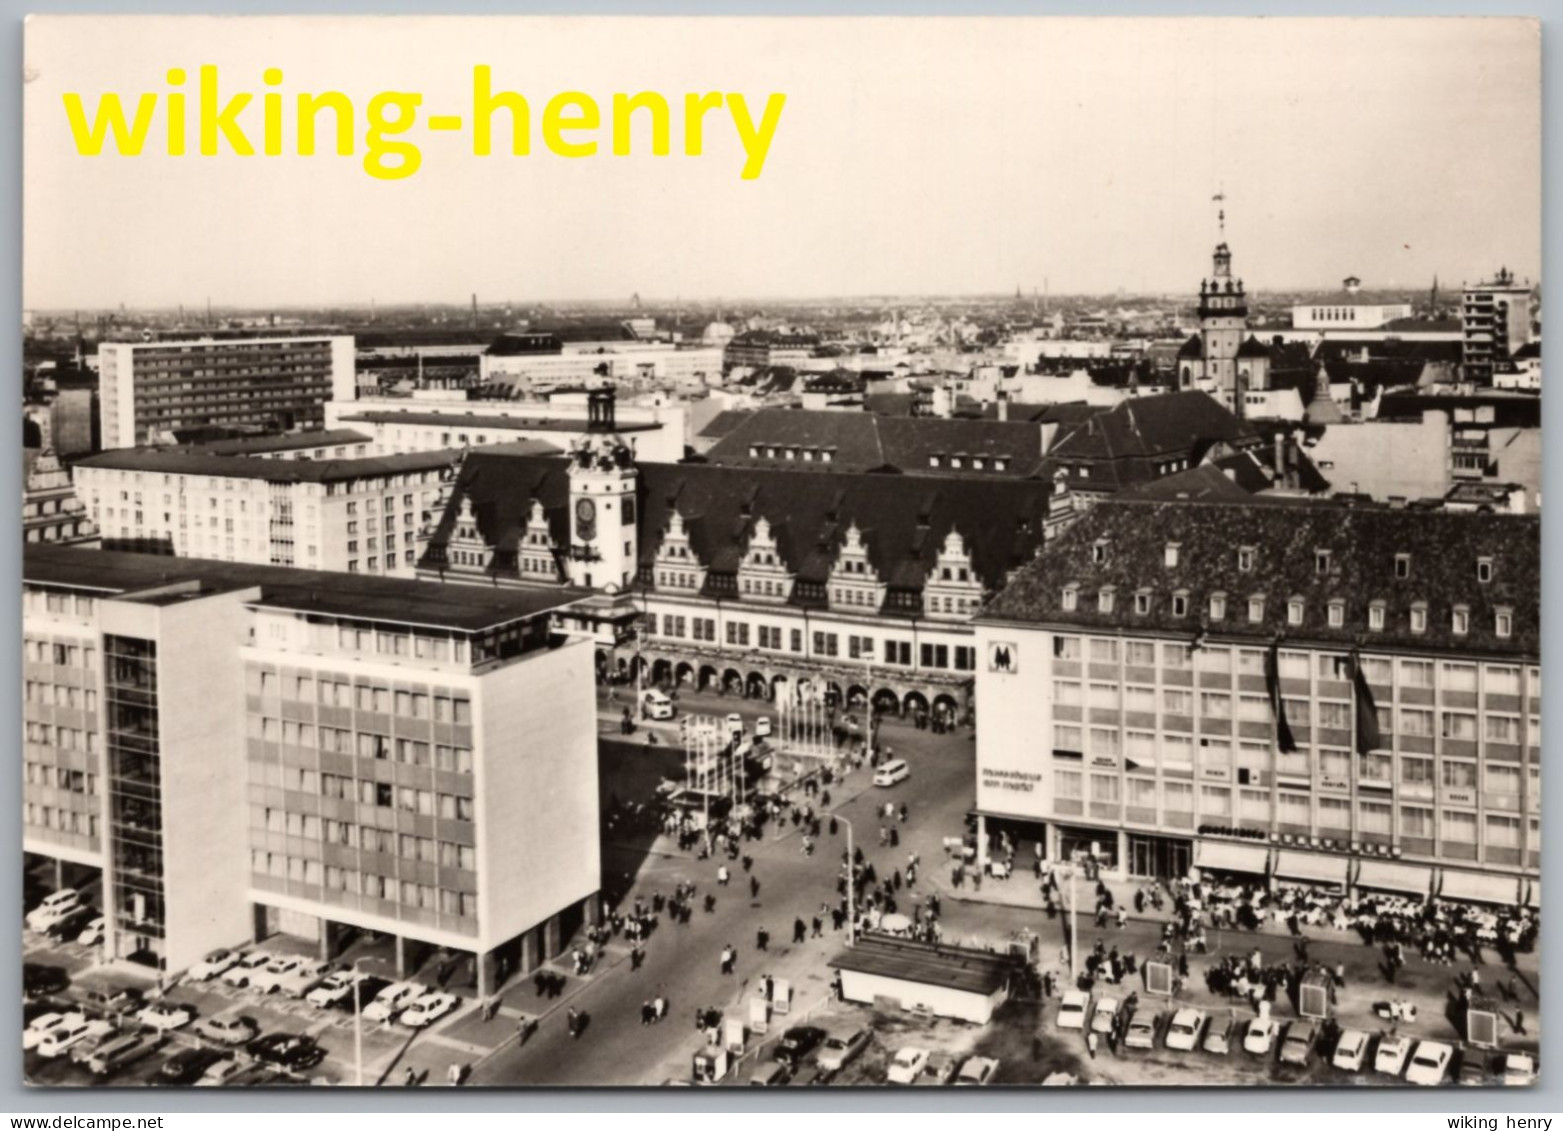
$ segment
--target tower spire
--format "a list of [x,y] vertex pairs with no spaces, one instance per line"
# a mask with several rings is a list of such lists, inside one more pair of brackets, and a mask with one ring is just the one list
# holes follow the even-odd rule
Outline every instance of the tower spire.
[[1225,198],[1223,185],[1212,198],[1212,202],[1218,203],[1218,232],[1220,241],[1224,241],[1225,227],[1225,218],[1224,203]]

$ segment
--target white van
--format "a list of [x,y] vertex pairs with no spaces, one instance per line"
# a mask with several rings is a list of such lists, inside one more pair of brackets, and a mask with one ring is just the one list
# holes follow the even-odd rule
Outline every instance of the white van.
[[874,786],[885,787],[893,786],[909,778],[910,774],[909,766],[904,760],[895,759],[881,765],[874,775],[873,782]]
[[47,897],[25,917],[26,926],[35,931],[43,931],[82,905],[79,892],[73,888],[63,888]]
[[772,719],[768,716],[760,716],[755,723],[755,735],[757,738],[768,737],[772,735]]
[[643,692],[641,699],[642,717],[652,720],[659,721],[669,720],[675,717],[675,707],[671,699],[662,691],[655,689],[648,689]]

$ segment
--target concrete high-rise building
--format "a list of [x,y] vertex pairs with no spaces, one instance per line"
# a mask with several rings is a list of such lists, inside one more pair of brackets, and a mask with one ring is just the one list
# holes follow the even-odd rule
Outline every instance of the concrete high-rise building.
[[1532,340],[1530,310],[1531,286],[1517,282],[1511,271],[1502,267],[1492,280],[1465,286],[1462,299],[1463,361],[1466,378],[1479,384],[1492,384],[1495,369],[1507,366],[1513,354]]
[[164,442],[181,430],[213,425],[271,429],[318,428],[325,425],[324,404],[330,399],[352,400],[356,390],[354,339],[350,336],[301,336],[102,343],[99,347],[99,405],[102,447],[109,449]]
[[24,851],[56,862],[63,881],[100,872],[108,959],[132,958],[170,972],[184,969],[210,950],[280,933],[315,941],[324,958],[337,955],[354,929],[392,935],[403,970],[428,946],[475,955],[479,993],[493,993],[498,963],[523,973],[554,954],[582,920],[595,917],[600,870],[592,644],[551,630],[552,615],[581,596],[577,591],[506,591],[58,547],[27,547],[24,557]]

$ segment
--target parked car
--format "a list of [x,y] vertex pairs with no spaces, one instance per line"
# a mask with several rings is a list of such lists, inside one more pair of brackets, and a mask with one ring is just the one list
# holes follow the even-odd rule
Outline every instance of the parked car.
[[1314,1045],[1317,1041],[1319,1028],[1316,1022],[1306,1019],[1302,1019],[1293,1022],[1288,1026],[1285,1038],[1280,1048],[1280,1061],[1285,1064],[1300,1066],[1306,1066],[1311,1058]]
[[126,986],[102,986],[89,989],[81,995],[84,1002],[95,1009],[108,1014],[120,1015],[137,1011],[144,1005],[144,995],[138,988]]
[[887,1083],[910,1085],[915,1082],[929,1061],[930,1055],[928,1050],[916,1047],[906,1047],[897,1051],[887,1070]]
[[1401,1036],[1380,1037],[1375,1056],[1374,1071],[1398,1077],[1404,1068],[1410,1053],[1412,1042],[1411,1037]]
[[166,1038],[162,1033],[145,1031],[124,1034],[102,1042],[84,1064],[94,1076],[105,1076],[154,1052],[162,1046]]
[[85,930],[89,923],[100,918],[99,912],[90,906],[80,905],[56,917],[43,931],[46,936],[63,942],[74,939]]
[[641,695],[641,710],[643,718],[659,721],[670,720],[675,717],[676,709],[670,697],[665,693],[656,689],[647,689]]
[[144,1026],[160,1031],[172,1031],[191,1023],[195,1016],[194,1010],[188,1005],[163,1001],[148,1006],[140,1011],[137,1018]]
[[254,975],[269,964],[276,957],[265,951],[252,951],[242,957],[222,974],[222,983],[237,988],[244,988],[249,986]]
[[239,963],[243,957],[241,952],[229,949],[217,949],[207,954],[204,959],[190,967],[186,974],[186,979],[192,981],[205,981],[222,975]]
[[980,1086],[989,1084],[999,1069],[999,1061],[992,1058],[974,1056],[968,1058],[960,1067],[954,1082],[958,1086]]
[[64,1012],[47,1012],[35,1018],[24,1027],[23,1034],[23,1045],[24,1051],[37,1048],[47,1035],[78,1015]]
[[1406,1072],[1406,1080],[1410,1083],[1426,1086],[1443,1084],[1454,1050],[1450,1045],[1440,1042],[1424,1040],[1418,1044]]
[[750,1085],[760,1087],[773,1087],[784,1086],[790,1083],[792,1078],[792,1071],[788,1065],[779,1061],[771,1061],[757,1065],[755,1070],[750,1079]]
[[950,1054],[943,1052],[935,1052],[930,1055],[926,1064],[914,1082],[914,1086],[941,1086],[951,1084],[958,1066],[958,1060]]
[[1346,1029],[1340,1035],[1330,1063],[1337,1069],[1354,1072],[1360,1071],[1364,1064],[1369,1042],[1368,1034],[1364,1030]]
[[306,961],[303,957],[294,955],[277,955],[264,965],[253,970],[249,979],[249,988],[264,994],[276,993],[290,977],[305,966]]
[[461,1000],[454,995],[442,992],[424,993],[413,1001],[402,1013],[399,1019],[400,1023],[411,1028],[421,1028],[429,1026],[456,1010]]
[[727,715],[725,719],[725,727],[729,738],[742,735],[745,731],[745,724],[741,714],[734,712]]
[[52,1059],[68,1053],[72,1047],[89,1038],[102,1035],[102,1023],[94,1025],[93,1021],[80,1013],[71,1013],[60,1023],[49,1029],[35,1047],[41,1057]]
[[322,961],[305,961],[278,981],[275,987],[276,991],[295,998],[303,998],[318,985],[334,970],[333,963]]
[[223,1060],[228,1055],[220,1051],[204,1047],[194,1047],[181,1050],[167,1059],[159,1066],[154,1083],[165,1086],[183,1086],[195,1084],[213,1065]]
[[1104,1034],[1111,1032],[1116,1022],[1116,1017],[1120,1002],[1116,998],[1104,996],[1097,999],[1095,1009],[1091,1018],[1091,1028],[1094,1032]]
[[1535,1059],[1532,1055],[1523,1053],[1510,1053],[1504,1057],[1502,1079],[1505,1086],[1527,1086],[1535,1083],[1537,1078],[1537,1068]]
[[1266,1056],[1271,1052],[1280,1028],[1279,1022],[1272,1018],[1256,1017],[1249,1022],[1243,1040],[1243,1048],[1251,1055]]
[[96,915],[82,928],[75,938],[75,942],[81,945],[94,946],[102,944],[106,936],[106,918],[101,915]]
[[1239,1022],[1232,1018],[1212,1020],[1201,1046],[1205,1052],[1217,1055],[1226,1055],[1230,1053],[1235,1031],[1239,1028]]
[[408,1007],[424,993],[424,987],[418,983],[402,981],[391,984],[381,989],[372,1002],[363,1009],[363,1017],[370,1021],[387,1021]]
[[24,963],[23,972],[23,993],[27,997],[57,993],[67,988],[70,983],[69,975],[63,967],[49,964]]
[[881,765],[873,776],[873,784],[877,787],[890,787],[910,778],[910,767],[903,759],[894,759]]
[[326,1050],[315,1042],[314,1038],[304,1034],[279,1034],[265,1036],[250,1043],[246,1050],[257,1060],[292,1070],[306,1070],[316,1066],[326,1057]]
[[231,1058],[224,1058],[209,1065],[195,1082],[195,1086],[200,1087],[224,1086],[234,1082],[236,1077],[247,1070],[250,1066]]
[[823,1070],[837,1072],[864,1050],[870,1042],[871,1034],[867,1028],[858,1028],[835,1031],[831,1031],[824,1042],[817,1060]]
[[1182,1008],[1175,1013],[1168,1027],[1165,1038],[1165,1046],[1170,1050],[1189,1051],[1195,1049],[1207,1020],[1207,1014],[1203,1011],[1193,1008]]
[[1135,1049],[1153,1049],[1155,1044],[1156,1013],[1149,1009],[1138,1009],[1130,1016],[1124,1032],[1123,1043],[1125,1047]]
[[321,1008],[345,1004],[351,1007],[355,984],[359,986],[359,993],[363,1000],[373,1001],[373,993],[365,995],[364,982],[371,977],[365,972],[353,970],[342,970],[327,976],[305,995],[305,1000],[311,1004]]
[[774,1055],[774,1059],[789,1064],[795,1072],[806,1057],[811,1052],[825,1040],[826,1034],[824,1030],[814,1026],[799,1026],[787,1029],[779,1041]]
[[70,1051],[70,1059],[77,1063],[85,1063],[103,1043],[120,1035],[122,1030],[115,1021],[104,1018],[89,1020],[89,1031],[86,1037],[75,1044]]
[[1459,1053],[1456,1080],[1460,1085],[1482,1087],[1494,1083],[1493,1065],[1489,1056],[1481,1050],[1473,1048],[1466,1048]]
[[25,924],[27,928],[36,932],[42,932],[62,917],[79,907],[83,901],[81,895],[75,888],[63,888],[46,897],[32,910],[25,916]]
[[214,1017],[203,1019],[196,1024],[193,1031],[204,1038],[226,1045],[235,1046],[247,1044],[255,1039],[260,1033],[259,1024],[249,1017],[234,1016],[223,1018]]
[[773,732],[773,720],[768,716],[760,716],[755,723],[754,733],[756,738],[770,737]]
[[1076,990],[1063,993],[1056,1020],[1056,1028],[1084,1030],[1086,1023],[1086,1017],[1090,1004],[1089,994]]

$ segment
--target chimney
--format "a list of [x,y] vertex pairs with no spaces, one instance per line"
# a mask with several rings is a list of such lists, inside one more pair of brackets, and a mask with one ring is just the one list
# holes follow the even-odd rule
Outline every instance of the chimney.
[[1008,399],[1000,393],[997,403],[997,419],[1002,422],[1008,422]]
[[1286,472],[1286,433],[1279,429],[1274,433],[1273,444],[1273,466],[1276,482],[1281,483],[1284,479]]

